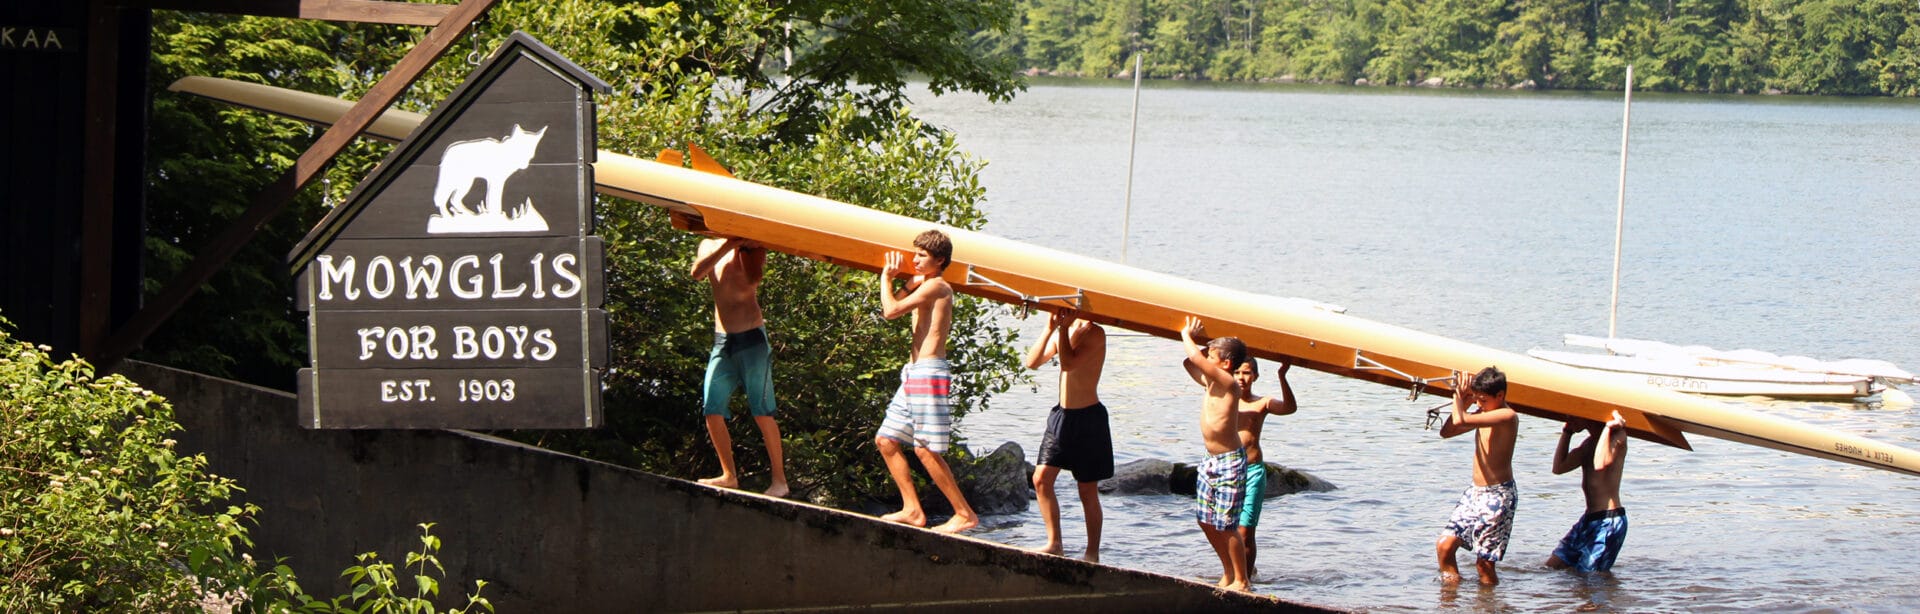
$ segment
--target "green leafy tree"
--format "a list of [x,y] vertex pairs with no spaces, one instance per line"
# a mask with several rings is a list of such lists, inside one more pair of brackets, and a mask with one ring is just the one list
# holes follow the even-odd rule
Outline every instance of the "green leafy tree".
[[1133,54],[1138,51],[1143,24],[1141,6],[1136,2],[1102,2],[1095,13],[1096,18],[1079,39],[1080,74],[1091,77],[1105,77],[1131,70]]
[[1092,14],[1086,10],[1092,3],[1082,0],[1028,0],[1021,6],[1024,16],[1021,32],[1024,46],[1023,62],[1026,66],[1041,68],[1051,71],[1077,71],[1080,65],[1080,49],[1075,43],[1083,28],[1090,22]]
[[1559,87],[1580,87],[1586,83],[1592,49],[1588,41],[1585,24],[1588,13],[1586,3],[1570,0],[1534,0],[1521,3],[1516,19],[1500,23],[1497,29],[1498,44],[1493,48],[1497,74],[1502,82],[1515,84],[1531,81],[1543,89]]
[[203,456],[176,454],[173,436],[180,429],[167,402],[118,375],[99,377],[85,361],[52,359],[47,348],[13,340],[0,319],[0,611],[198,611],[203,598],[239,595],[255,585],[252,570],[237,548],[247,544],[244,526],[259,510],[251,505],[230,502],[241,490],[230,480],[209,473]]
[[1920,4],[1890,0],[1637,0],[1622,2],[1568,0],[1080,0],[1073,7],[1092,18],[1066,22],[1057,18],[1059,0],[1030,0],[1019,7],[1026,12],[1023,36],[1048,48],[1079,49],[1081,72],[1090,77],[1116,75],[1133,48],[1146,46],[1153,76],[1222,79],[1292,78],[1345,84],[1360,76],[1382,84],[1418,83],[1435,76],[1460,86],[1507,85],[1530,81],[1542,88],[1619,88],[1628,64],[1635,65],[1639,87],[1671,91],[1738,92],[1768,89],[1805,93],[1914,95]]

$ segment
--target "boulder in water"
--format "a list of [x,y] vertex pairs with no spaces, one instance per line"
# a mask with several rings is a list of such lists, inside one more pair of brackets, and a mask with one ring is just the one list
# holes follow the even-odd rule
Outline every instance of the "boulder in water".
[[[1195,464],[1175,463],[1157,459],[1140,459],[1117,466],[1114,477],[1101,483],[1101,493],[1120,495],[1170,494],[1193,497],[1196,488],[1197,470]],[[1268,498],[1301,492],[1321,492],[1333,490],[1336,486],[1312,474],[1267,462],[1268,480],[1264,496]]]

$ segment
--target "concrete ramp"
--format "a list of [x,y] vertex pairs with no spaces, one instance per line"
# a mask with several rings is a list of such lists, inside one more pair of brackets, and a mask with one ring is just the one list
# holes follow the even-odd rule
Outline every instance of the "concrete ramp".
[[[455,603],[478,577],[489,582],[483,594],[502,612],[648,612],[769,610],[788,611],[874,608],[927,611],[1036,610],[1061,612],[1327,610],[1262,596],[1228,593],[1188,580],[1031,553],[976,539],[947,536],[827,508],[708,487],[465,431],[311,431],[296,426],[297,401],[291,394],[128,360],[119,372],[171,400],[182,426],[181,451],[206,455],[214,473],[235,479],[247,490],[243,498],[264,508],[252,533],[256,560],[286,559],[310,592],[331,596],[346,588],[336,577],[360,552],[377,551],[397,566],[418,546],[418,523],[431,522],[443,543],[442,602]],[[1196,547],[1197,537],[1168,547]]]

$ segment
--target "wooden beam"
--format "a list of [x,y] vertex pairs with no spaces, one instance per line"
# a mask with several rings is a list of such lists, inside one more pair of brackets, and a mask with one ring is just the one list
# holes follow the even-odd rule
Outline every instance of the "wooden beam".
[[117,169],[116,154],[119,84],[117,73],[120,36],[120,10],[108,5],[107,0],[93,0],[87,15],[86,88],[83,158],[88,180],[83,182],[81,202],[79,283],[80,307],[77,320],[79,350],[83,353],[95,352],[110,331],[112,304],[113,225]]
[[430,67],[432,63],[455,43],[465,28],[495,4],[498,0],[462,0],[336,123],[328,128],[283,176],[254,196],[248,209],[190,263],[184,271],[102,345],[98,352],[88,357],[101,369],[108,369],[137,348],[219,270],[225,266],[266,223],[285,208],[296,192],[321,172],[348,144]]
[[421,26],[436,26],[455,10],[455,5],[428,4],[400,1],[372,0],[107,0],[111,4],[123,7],[203,12],[355,22]]

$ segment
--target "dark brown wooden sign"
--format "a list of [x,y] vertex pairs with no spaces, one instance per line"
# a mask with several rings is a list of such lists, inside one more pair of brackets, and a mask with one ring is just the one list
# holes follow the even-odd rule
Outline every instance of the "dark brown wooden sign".
[[608,86],[521,32],[515,34],[333,211],[292,251],[299,305],[309,313],[310,367],[299,374],[300,422],[309,428],[453,428],[486,429],[585,428],[601,425],[600,381],[608,360],[603,243],[591,234],[595,140],[592,94]]

